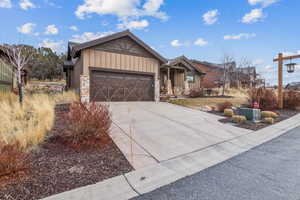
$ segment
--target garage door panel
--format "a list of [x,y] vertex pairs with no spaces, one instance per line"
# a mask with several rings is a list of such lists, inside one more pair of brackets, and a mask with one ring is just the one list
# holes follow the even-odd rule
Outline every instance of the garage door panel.
[[138,74],[128,73],[112,72],[100,71],[91,71],[91,99],[95,101],[154,101],[154,77],[151,75]]

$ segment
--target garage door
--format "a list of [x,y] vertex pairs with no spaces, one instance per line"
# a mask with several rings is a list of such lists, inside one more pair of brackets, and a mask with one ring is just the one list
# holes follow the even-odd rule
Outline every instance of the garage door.
[[154,76],[146,74],[140,74],[120,72],[95,71],[94,71],[91,71],[91,100],[96,101],[154,101]]

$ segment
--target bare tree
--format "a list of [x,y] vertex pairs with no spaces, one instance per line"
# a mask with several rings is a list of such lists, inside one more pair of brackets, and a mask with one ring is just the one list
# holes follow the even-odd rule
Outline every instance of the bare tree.
[[31,58],[31,54],[32,55],[26,45],[4,45],[3,49],[7,56],[9,62],[12,66],[17,78],[17,83],[19,94],[19,100],[20,104],[23,104],[24,91],[23,86],[22,77],[22,73],[26,65],[27,65]]
[[225,94],[226,80],[227,82],[228,78],[229,78],[229,81],[231,77],[229,77],[230,75],[231,68],[232,68],[235,63],[235,61],[234,57],[227,54],[224,54],[223,58],[222,58],[223,74],[223,79],[222,83],[223,87],[222,92],[222,96],[226,95]]

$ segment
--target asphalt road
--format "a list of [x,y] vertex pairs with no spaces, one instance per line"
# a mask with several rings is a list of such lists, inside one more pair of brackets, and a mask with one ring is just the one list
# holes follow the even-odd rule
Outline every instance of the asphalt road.
[[194,175],[187,177],[176,182],[158,189],[154,191],[135,198],[133,200],[300,200],[300,127],[299,127],[288,132],[280,137],[233,158],[222,163],[202,171]]

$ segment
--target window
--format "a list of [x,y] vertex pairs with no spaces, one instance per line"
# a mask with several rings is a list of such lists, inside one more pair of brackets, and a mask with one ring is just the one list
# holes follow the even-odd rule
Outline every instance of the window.
[[193,72],[188,72],[186,76],[186,80],[190,83],[194,83],[195,81],[195,76]]

